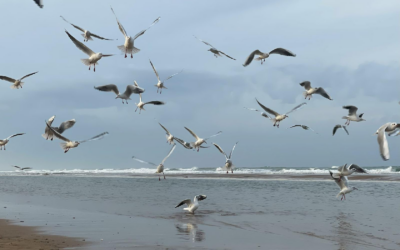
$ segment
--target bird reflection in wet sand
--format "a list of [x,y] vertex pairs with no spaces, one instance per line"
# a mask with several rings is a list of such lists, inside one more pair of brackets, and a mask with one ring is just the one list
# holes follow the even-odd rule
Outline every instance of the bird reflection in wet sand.
[[352,227],[351,220],[345,213],[341,212],[336,216],[336,220],[338,223],[338,225],[334,227],[335,241],[339,242],[338,243],[338,250],[346,250],[353,249],[354,247],[353,243],[357,243],[357,237],[355,232]]
[[175,226],[178,232],[178,234],[181,238],[186,240],[188,239],[192,241],[193,242],[200,242],[204,240],[205,238],[205,232],[197,227],[197,224],[188,223],[184,223],[182,224],[176,224]]

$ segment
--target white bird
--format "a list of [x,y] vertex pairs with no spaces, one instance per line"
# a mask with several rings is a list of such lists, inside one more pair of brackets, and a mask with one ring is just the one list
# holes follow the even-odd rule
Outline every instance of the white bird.
[[136,104],[137,108],[135,109],[135,113],[139,107],[139,115],[141,112],[141,110],[146,110],[142,107],[145,107],[143,106],[147,104],[160,105],[164,105],[165,103],[161,101],[154,101],[146,102],[142,102],[142,94],[138,94],[140,95],[140,102]]
[[269,118],[271,120],[273,119],[266,114],[266,113],[256,109],[252,108],[243,107],[245,108],[252,111],[260,112],[261,116],[266,117],[264,118]]
[[41,8],[43,8],[44,7],[43,2],[43,0],[34,0],[35,3]]
[[133,54],[137,53],[141,50],[135,47],[134,46],[134,41],[139,37],[142,35],[155,24],[160,20],[160,17],[157,18],[147,29],[143,30],[136,34],[133,38],[127,34],[127,33],[122,25],[119,21],[115,13],[112,8],[111,9],[113,13],[116,18],[117,24],[118,22],[119,29],[124,36],[125,37],[125,41],[124,45],[118,46],[118,49],[125,53],[125,58],[127,58],[127,54],[131,54],[131,58],[133,58]]
[[276,112],[271,109],[268,108],[262,104],[256,99],[257,102],[264,110],[270,114],[275,116],[275,118],[271,119],[274,123],[273,127],[274,126],[276,126],[279,128],[280,121],[281,121],[288,117],[287,114],[288,114],[297,110],[307,103],[303,103],[295,107],[291,110],[284,114],[280,114]]
[[[400,126],[398,124],[393,122],[390,122],[383,125],[379,128],[377,132],[378,136],[377,140],[379,145],[380,153],[383,160],[385,161],[389,160],[390,156],[389,147],[385,133],[387,129],[389,132],[394,131]],[[390,134],[395,135],[396,135],[397,132],[393,132]]]
[[164,82],[170,79],[176,75],[182,72],[182,69],[181,71],[174,74],[170,76],[163,81],[161,81],[159,75],[151,61],[152,60],[149,60],[152,67],[158,80],[158,82],[155,86],[157,87],[157,94],[160,89],[160,94],[162,93],[162,89],[168,89],[164,86]]
[[308,97],[309,99],[310,100],[313,94],[318,94],[330,100],[333,100],[325,90],[321,87],[312,88],[311,85],[310,81],[305,81],[301,83],[300,82],[300,86],[303,86],[305,89],[306,90],[303,94],[306,100]]
[[204,139],[197,136],[193,131],[186,127],[185,128],[196,140],[195,142],[191,143],[191,146],[198,151],[199,151],[200,147],[203,143],[207,143],[206,141],[211,138],[219,135],[223,132],[222,131],[216,132],[218,133],[207,138],[204,138]]
[[310,130],[316,133],[317,135],[318,133],[316,131],[309,127],[305,125],[294,125],[288,128],[300,127],[305,130]]
[[[393,122],[389,124],[390,125],[386,127],[385,132],[387,132],[389,136],[394,136],[398,135],[400,131],[399,132],[400,128],[400,123],[395,123]],[[375,134],[378,134],[379,130],[380,129],[378,129]],[[385,126],[384,124],[383,126]]]
[[261,52],[260,50],[256,50],[251,53],[246,60],[243,65],[245,67],[249,65],[252,61],[254,59],[255,55],[259,55],[259,57],[254,60],[260,60],[262,65],[264,61],[265,63],[265,59],[269,57],[270,54],[277,54],[281,55],[288,56],[296,57],[296,54],[295,54],[290,51],[283,48],[277,48],[267,53]]
[[336,132],[339,128],[343,129],[349,136],[349,133],[346,127],[346,126],[338,124],[339,125],[336,125],[333,129],[333,136],[334,136]]
[[339,187],[341,191],[338,193],[336,197],[338,197],[341,195],[342,195],[341,200],[346,199],[345,195],[355,190],[359,190],[355,187],[348,187],[348,179],[345,175],[344,177],[339,179],[334,177],[332,172],[330,170],[329,172],[331,176]]
[[193,202],[189,199],[184,200],[179,203],[175,208],[179,207],[185,204],[188,206],[182,210],[184,210],[189,212],[193,214],[198,209],[199,205],[198,201],[200,201],[205,199],[208,197],[205,195],[196,195],[193,200]]
[[[184,147],[184,148],[188,149],[192,149],[194,148],[194,144],[192,141],[192,143],[184,141],[182,139],[175,137],[174,136],[175,141],[176,141]],[[200,148],[208,148],[210,147],[200,146]]]
[[115,40],[113,39],[109,39],[102,37],[90,32],[90,31],[84,29],[69,22],[62,16],[60,16],[63,20],[71,25],[75,28],[83,32],[83,34],[80,34],[83,36],[84,40],[84,42],[86,42],[90,40],[94,40],[91,38],[94,37],[103,40]]
[[343,106],[343,109],[348,109],[349,111],[348,116],[343,116],[342,119],[346,119],[347,120],[345,124],[345,125],[349,125],[350,123],[350,121],[358,122],[362,121],[366,121],[362,118],[363,114],[357,115],[356,113],[358,109],[356,106],[349,105],[347,106]]
[[66,153],[70,150],[69,149],[78,147],[81,143],[97,140],[103,139],[108,133],[109,132],[104,132],[98,135],[86,140],[80,141],[72,141],[67,138],[63,136],[55,130],[46,122],[46,126],[51,130],[54,136],[61,140],[65,141],[67,143],[60,143],[61,148],[65,151],[63,152]]
[[167,143],[169,143],[171,146],[171,144],[175,144],[174,141],[174,136],[160,123],[158,124],[164,129],[166,133]]
[[[59,127],[51,127],[60,134],[61,134],[66,130],[72,127],[73,127],[76,122],[75,119],[70,119],[72,120],[68,120],[61,123]],[[50,129],[46,126],[44,135],[43,133],[42,136],[42,137],[47,140],[53,140],[54,135]],[[46,122],[51,126],[56,116],[53,116]]]
[[9,139],[14,137],[17,136],[26,134],[24,133],[17,133],[19,134],[15,134],[8,137],[6,139],[0,140],[0,150],[4,150],[2,149],[6,150],[5,144],[6,145],[9,141]]
[[122,103],[124,104],[124,99],[128,105],[128,100],[131,100],[130,97],[133,94],[139,94],[144,93],[145,89],[144,89],[140,87],[139,86],[136,81],[134,81],[134,85],[127,85],[125,92],[121,94],[119,91],[117,86],[113,84],[111,84],[100,86],[94,86],[94,89],[96,89],[100,91],[109,92],[113,91],[116,95],[115,99],[119,99],[118,98],[122,99]]
[[89,58],[87,59],[81,59],[82,63],[89,67],[89,71],[90,70],[92,63],[94,67],[94,73],[95,71],[95,65],[99,63],[97,63],[102,57],[106,57],[113,56],[113,54],[108,54],[96,53],[92,51],[92,50],[82,43],[80,42],[71,35],[66,31],[65,31],[76,47],[89,56]]
[[220,153],[224,155],[226,160],[224,167],[227,171],[226,173],[228,174],[230,170],[233,175],[233,170],[234,166],[231,159],[232,155],[233,152],[238,142],[236,142],[236,143],[233,147],[229,155],[230,156],[226,155],[226,154],[220,146],[215,143],[212,144],[220,151]]
[[[155,173],[162,173],[164,177],[165,180],[166,178],[165,179],[164,168],[164,163],[167,159],[172,153],[174,150],[176,146],[177,145],[173,145],[166,157],[165,157],[159,165],[157,165],[151,162],[147,162],[139,159],[134,156],[132,156],[133,159],[141,163],[150,164],[148,165],[156,166],[157,168]],[[160,175],[159,177],[159,182],[160,180]]]
[[39,72],[33,72],[35,73],[31,73],[22,77],[23,78],[17,79],[18,80],[5,76],[0,76],[0,79],[3,80],[13,83],[14,84],[9,87],[12,89],[17,89],[22,88],[22,87],[24,83],[25,82],[22,82],[23,79],[35,74]]
[[22,171],[25,170],[30,170],[31,168],[30,167],[26,167],[22,168],[18,166],[13,166],[13,167],[18,169]]
[[367,171],[355,164],[351,164],[348,168],[346,163],[345,165],[338,167],[337,170],[338,172],[333,174],[335,178],[336,177],[340,177],[339,178],[340,181],[342,177],[351,175],[352,174],[356,172],[357,173],[367,173]]
[[234,60],[237,60],[232,57],[217,49],[213,46],[207,42],[204,41],[200,39],[195,36],[193,36],[197,39],[207,45],[211,47],[208,51],[212,52],[216,58],[221,57],[221,53],[222,54],[227,57]]

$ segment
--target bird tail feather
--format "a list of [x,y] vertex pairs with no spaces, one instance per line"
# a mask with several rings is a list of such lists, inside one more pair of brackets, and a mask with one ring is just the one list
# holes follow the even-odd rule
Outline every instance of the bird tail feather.
[[86,66],[90,66],[91,64],[89,60],[90,59],[81,59],[82,63],[86,65]]
[[67,148],[67,143],[60,143],[61,148],[64,150],[68,149]]
[[304,97],[307,97],[308,96],[307,91],[304,91],[303,94]]
[[255,60],[259,61],[262,60],[260,57],[258,57],[253,60]]

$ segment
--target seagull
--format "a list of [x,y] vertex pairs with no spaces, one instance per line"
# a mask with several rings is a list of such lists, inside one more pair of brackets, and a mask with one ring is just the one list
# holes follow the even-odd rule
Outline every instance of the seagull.
[[35,72],[24,76],[21,78],[17,80],[6,76],[0,76],[0,79],[3,80],[13,83],[14,84],[9,87],[12,89],[17,89],[22,88],[22,87],[24,83],[25,82],[22,82],[23,79],[35,74],[39,72]]
[[264,61],[265,63],[265,59],[269,57],[270,54],[280,54],[280,55],[296,57],[296,54],[295,54],[290,51],[283,48],[276,48],[268,53],[264,53],[258,50],[253,51],[248,57],[243,65],[245,67],[249,65],[252,61],[253,60],[255,55],[259,55],[259,57],[254,60],[260,60],[262,65]]
[[198,209],[199,205],[198,201],[200,201],[205,199],[208,197],[205,195],[196,195],[193,200],[193,202],[189,199],[184,200],[179,203],[175,208],[179,207],[185,204],[187,205],[187,207],[183,209],[193,214]]
[[216,58],[221,57],[222,57],[221,54],[222,54],[227,57],[233,60],[237,60],[233,58],[221,51],[216,49],[216,48],[207,42],[204,41],[200,39],[195,36],[193,36],[197,39],[207,45],[211,47],[208,51],[212,52]]
[[145,102],[147,103],[142,102],[142,94],[138,94],[140,95],[140,102],[136,104],[137,108],[135,109],[135,113],[139,107],[139,115],[141,112],[141,110],[146,110],[142,107],[144,107],[144,105],[148,104],[159,105],[163,105],[166,103],[159,101],[155,101]]
[[[379,147],[381,156],[384,161],[386,161],[390,159],[389,147],[386,136],[385,134],[386,130],[391,131],[395,131],[396,129],[399,125],[398,124],[393,122],[390,122],[383,125],[379,128],[377,132],[378,136],[377,140],[378,140]],[[393,132],[390,134],[394,135],[392,134],[396,135],[397,132]]]
[[306,100],[308,97],[309,99],[310,100],[313,94],[318,94],[330,100],[333,100],[325,90],[321,87],[312,88],[311,85],[310,81],[305,81],[301,83],[300,82],[300,86],[303,86],[305,89],[306,90],[303,94]]
[[274,123],[273,127],[274,126],[276,126],[279,128],[280,121],[281,121],[288,117],[287,114],[291,113],[291,112],[295,111],[307,103],[303,103],[297,106],[288,112],[284,114],[280,114],[276,112],[271,109],[268,108],[262,104],[256,99],[257,103],[267,112],[275,116],[275,118],[271,119]]
[[[147,162],[139,159],[133,156],[131,157],[135,160],[142,163],[148,164],[154,166],[158,167],[157,168],[155,173],[162,173],[164,177],[165,180],[166,178],[165,179],[164,168],[164,163],[167,159],[172,153],[174,150],[176,146],[177,145],[173,145],[173,146],[170,150],[168,154],[162,161],[159,165],[157,165],[151,162]],[[160,175],[159,177],[159,182],[160,180]]]
[[174,141],[174,137],[160,122],[159,124],[166,132],[167,144],[168,142],[171,146],[171,144],[175,144]]
[[69,22],[62,16],[60,16],[63,20],[71,25],[75,28],[83,32],[85,34],[80,34],[83,36],[84,40],[84,42],[86,42],[90,40],[94,40],[91,38],[94,37],[103,40],[114,40],[112,39],[108,39],[97,35],[92,33],[91,32],[73,24]]
[[9,139],[14,137],[16,136],[23,135],[26,133],[17,133],[19,134],[15,134],[8,137],[6,139],[0,140],[0,150],[3,150],[3,147],[5,151],[6,149],[5,145],[9,142]]
[[294,125],[289,128],[300,127],[305,130],[310,130],[316,133],[317,134],[318,134],[316,131],[311,128],[305,125]]
[[[385,132],[387,132],[389,136],[394,136],[399,135],[400,129],[400,123],[395,123],[393,122],[389,124],[390,125],[386,127]],[[378,129],[375,134],[378,134],[379,133],[379,129]],[[385,126],[384,124],[383,126]]]
[[117,86],[113,84],[111,84],[100,86],[94,86],[94,89],[96,89],[100,91],[109,92],[114,92],[117,96],[114,98],[117,99],[119,98],[122,99],[122,103],[124,104],[124,100],[125,100],[127,105],[128,103],[127,99],[128,100],[132,100],[130,98],[131,94],[139,94],[144,93],[145,89],[144,89],[140,87],[139,86],[136,81],[134,81],[134,85],[127,85],[125,92],[121,94],[120,93]]
[[168,89],[164,86],[164,82],[170,79],[176,75],[182,72],[182,69],[181,71],[170,76],[163,81],[161,81],[159,75],[151,61],[152,60],[149,60],[152,67],[154,71],[156,76],[157,76],[158,82],[155,86],[157,87],[157,94],[160,89],[160,95],[161,93],[163,88],[166,89]]
[[[51,127],[60,134],[61,134],[66,130],[72,127],[76,123],[75,119],[70,119],[72,120],[65,121],[61,123],[59,127]],[[50,129],[46,126],[44,135],[43,133],[42,136],[42,137],[47,140],[53,140],[54,135]],[[56,116],[53,116],[46,122],[51,126]]]
[[92,50],[82,43],[77,40],[71,35],[66,31],[65,31],[69,37],[75,45],[78,48],[83,52],[87,54],[90,57],[87,59],[81,59],[82,63],[89,67],[89,71],[91,66],[93,63],[94,69],[94,73],[95,71],[95,65],[99,63],[97,63],[102,57],[106,57],[113,56],[112,54],[108,54],[96,53],[92,51]]
[[[185,148],[188,149],[192,149],[194,148],[194,144],[193,142],[191,143],[184,141],[182,139],[175,137],[174,136],[175,141],[176,141],[180,144]],[[210,147],[200,146],[200,148],[208,148]]]
[[67,138],[63,136],[55,130],[46,122],[46,126],[50,129],[54,136],[61,140],[65,141],[67,143],[62,143],[60,144],[65,153],[66,153],[70,150],[69,149],[78,147],[81,143],[97,140],[100,140],[104,138],[108,133],[109,132],[104,132],[98,135],[86,140],[80,141],[72,141]]
[[43,0],[34,0],[35,3],[41,8],[43,8],[44,7],[43,2]]
[[341,125],[340,124],[336,125],[333,129],[333,137],[335,135],[336,131],[340,128],[342,128],[349,136],[349,133],[345,125]]
[[212,144],[225,156],[226,161],[224,167],[227,171],[226,173],[228,174],[229,170],[230,170],[233,175],[233,164],[231,160],[232,154],[238,142],[236,142],[236,143],[233,147],[228,157],[225,152],[224,152],[220,146],[215,143]]
[[331,176],[333,180],[334,179],[336,183],[340,188],[341,190],[337,195],[336,197],[338,197],[341,195],[342,195],[341,200],[346,199],[345,195],[355,190],[359,190],[355,187],[348,188],[348,178],[345,176],[342,177],[344,178],[336,178],[334,177],[332,172],[330,170],[329,172]]
[[30,170],[31,168],[30,167],[26,167],[22,168],[18,166],[13,166],[13,167],[23,171],[24,170]]
[[139,37],[142,35],[155,24],[160,20],[160,17],[157,18],[147,29],[143,30],[136,34],[133,38],[130,36],[128,36],[124,28],[120,22],[119,21],[115,13],[112,8],[111,9],[113,13],[116,18],[120,31],[121,31],[125,38],[125,41],[124,45],[118,46],[118,50],[119,49],[123,52],[125,52],[125,58],[127,58],[127,54],[131,53],[131,58],[133,58],[133,54],[137,53],[141,50],[135,47],[134,46],[134,41]]
[[260,112],[261,116],[266,117],[264,118],[269,118],[271,120],[273,119],[266,114],[266,113],[256,109],[252,108],[243,107],[245,108],[252,111]]
[[211,138],[219,135],[223,132],[222,131],[216,132],[218,133],[207,138],[201,139],[203,138],[198,137],[193,131],[186,127],[185,128],[196,140],[195,142],[191,143],[191,145],[195,150],[196,148],[198,153],[200,148],[200,147],[203,143],[207,143],[206,141]]
[[339,178],[339,182],[344,176],[348,176],[356,172],[359,173],[367,173],[367,171],[355,164],[351,164],[348,168],[347,165],[347,164],[337,168],[338,172],[333,174],[336,178],[338,176]]
[[348,116],[343,116],[342,119],[346,119],[347,120],[345,124],[345,125],[349,125],[350,123],[350,121],[358,122],[362,121],[366,121],[362,118],[363,114],[357,115],[356,113],[358,109],[357,107],[350,105],[348,106],[343,106],[343,109],[348,109],[349,111],[349,112]]

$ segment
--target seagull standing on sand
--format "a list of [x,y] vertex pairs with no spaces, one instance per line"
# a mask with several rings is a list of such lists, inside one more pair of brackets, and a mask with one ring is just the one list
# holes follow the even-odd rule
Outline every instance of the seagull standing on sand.
[[274,123],[275,124],[272,126],[276,126],[279,128],[280,121],[281,121],[288,117],[287,114],[288,114],[297,110],[307,103],[303,103],[297,106],[288,112],[284,114],[280,114],[276,112],[271,109],[268,108],[262,104],[256,99],[257,102],[264,110],[270,114],[275,116],[275,118],[271,119]]
[[128,100],[131,100],[130,97],[133,94],[139,94],[144,93],[145,89],[139,87],[139,86],[136,81],[134,81],[134,85],[127,85],[125,92],[121,94],[119,91],[117,86],[113,84],[111,84],[100,86],[94,86],[94,89],[96,89],[100,91],[109,92],[113,91],[116,95],[115,99],[119,99],[118,98],[122,99],[122,103],[124,104],[124,100],[125,100],[127,105],[128,103],[127,99]]
[[169,143],[171,146],[171,144],[175,144],[174,141],[174,136],[160,123],[158,124],[164,129],[166,133],[167,143]]
[[62,143],[60,144],[65,153],[66,153],[70,150],[69,149],[78,147],[81,143],[97,140],[103,139],[108,133],[109,132],[104,132],[98,135],[86,140],[80,141],[72,141],[67,138],[63,136],[55,130],[46,122],[46,126],[50,129],[54,136],[61,140],[65,141],[67,143]]
[[[164,163],[167,159],[172,153],[174,150],[176,146],[177,145],[173,145],[173,146],[166,157],[165,157],[159,165],[157,165],[151,162],[147,162],[139,159],[133,156],[131,157],[135,160],[141,163],[150,164],[148,165],[156,166],[157,168],[155,173],[162,173],[164,177],[165,180],[166,178],[165,179],[164,168]],[[159,182],[160,180],[160,175],[159,177]]]
[[108,39],[97,35],[92,33],[91,32],[73,24],[69,22],[62,16],[60,16],[63,20],[71,25],[75,28],[83,32],[83,34],[80,34],[83,36],[84,40],[84,42],[86,42],[90,40],[94,40],[91,38],[94,37],[103,40],[114,40],[112,39]]
[[87,59],[81,59],[82,63],[89,67],[89,71],[90,70],[92,63],[94,67],[94,73],[95,71],[95,65],[99,63],[97,63],[102,57],[106,57],[113,56],[112,54],[108,54],[96,53],[92,51],[92,50],[82,43],[80,42],[71,35],[66,31],[65,31],[76,47],[89,56],[89,58]]
[[17,89],[22,88],[22,87],[24,83],[25,82],[22,82],[23,79],[35,74],[39,72],[33,72],[35,73],[31,73],[22,77],[23,78],[17,79],[18,80],[5,76],[0,76],[0,79],[3,80],[13,83],[14,84],[9,87],[12,89]]
[[386,161],[390,159],[389,145],[388,144],[385,132],[392,132],[388,135],[396,135],[396,130],[400,127],[399,124],[393,122],[389,122],[381,126],[377,131],[378,136],[377,140],[379,145],[380,153],[383,160]]
[[305,89],[306,90],[303,94],[306,100],[308,97],[309,99],[310,100],[313,94],[318,94],[330,100],[333,100],[325,90],[321,87],[312,88],[311,85],[312,84],[308,81],[303,81],[305,82],[300,83],[300,86],[303,86]]
[[348,116],[343,116],[342,119],[346,119],[347,120],[345,124],[346,125],[350,125],[350,121],[358,122],[362,121],[366,121],[362,118],[363,114],[357,115],[356,113],[358,109],[356,106],[348,105],[350,106],[343,106],[343,109],[348,109],[349,111],[349,112]]
[[341,191],[338,193],[336,197],[338,197],[341,195],[342,195],[341,200],[346,199],[345,195],[355,190],[359,190],[355,187],[348,187],[348,180],[346,176],[345,176],[342,178],[335,178],[332,172],[330,170],[329,172],[332,178],[336,183],[339,187]]
[[140,102],[136,104],[137,108],[135,109],[135,113],[139,107],[139,115],[141,112],[141,110],[146,110],[142,107],[145,107],[143,106],[147,104],[160,105],[164,105],[165,103],[161,101],[154,101],[146,102],[142,102],[142,94],[138,94],[140,95]]
[[318,134],[316,131],[311,128],[305,125],[294,125],[288,128],[300,127],[305,130],[310,130],[316,133],[317,134]]
[[23,171],[26,170],[30,170],[31,168],[30,167],[26,167],[22,168],[18,166],[13,166],[13,167],[18,169],[19,170]]
[[170,79],[176,75],[182,72],[182,71],[176,73],[170,76],[163,81],[161,81],[159,75],[151,61],[152,60],[149,60],[152,67],[158,80],[158,82],[155,86],[157,87],[157,93],[158,93],[160,89],[160,94],[162,93],[162,89],[168,89],[164,86],[164,82]]
[[155,24],[160,20],[160,17],[157,18],[147,29],[143,30],[138,33],[132,38],[132,37],[127,35],[127,33],[122,25],[119,21],[115,13],[112,8],[111,9],[113,13],[116,18],[119,29],[124,36],[125,37],[125,41],[124,45],[118,46],[118,49],[125,53],[125,58],[127,58],[127,54],[131,54],[131,58],[133,58],[133,54],[137,53],[141,50],[135,47],[134,46],[134,41],[139,37],[142,35]]
[[334,173],[333,175],[336,179],[338,176],[340,181],[342,177],[351,175],[352,174],[356,172],[357,173],[367,173],[367,171],[355,164],[351,164],[348,168],[347,165],[348,164],[345,164],[337,169],[338,171],[338,173]]
[[262,63],[266,61],[264,60],[270,56],[270,54],[277,54],[281,55],[288,56],[296,57],[296,54],[295,54],[290,51],[283,48],[277,48],[267,53],[265,53],[258,50],[253,51],[248,57],[244,63],[243,66],[245,67],[249,65],[252,61],[254,59],[255,55],[259,55],[259,57],[255,59],[261,61],[261,64],[264,64]]
[[[59,127],[52,127],[53,129],[54,130],[61,134],[66,130],[72,127],[73,127],[76,122],[75,119],[70,119],[72,120],[65,121],[61,123]],[[53,140],[54,135],[50,129],[46,126],[44,135],[43,133],[42,136],[42,137],[47,140]],[[51,126],[56,116],[52,116],[47,122],[47,124],[49,124]]]
[[230,170],[233,175],[233,164],[231,160],[232,154],[238,142],[236,142],[236,143],[233,147],[228,157],[225,152],[224,152],[220,146],[215,143],[212,144],[220,151],[220,153],[224,155],[226,160],[224,167],[227,171],[226,173],[228,174]]
[[204,139],[197,136],[193,131],[186,127],[185,128],[196,140],[195,142],[191,143],[191,145],[195,150],[196,148],[198,153],[201,146],[203,143],[207,143],[206,141],[211,138],[219,135],[223,132],[221,131],[220,131],[216,134]]
[[175,208],[179,207],[185,204],[187,205],[187,207],[183,209],[193,214],[198,209],[199,205],[199,201],[206,199],[208,197],[205,195],[196,195],[193,200],[193,202],[189,199],[184,200],[179,203]]
[[222,57],[221,54],[222,54],[227,57],[233,60],[237,60],[235,59],[221,51],[217,49],[213,46],[207,42],[204,41],[200,39],[195,36],[193,36],[197,39],[207,45],[211,47],[208,51],[212,52],[216,58],[221,57]]
[[6,149],[5,145],[9,142],[9,139],[14,137],[16,136],[23,135],[26,133],[17,133],[19,134],[15,134],[8,137],[6,139],[0,140],[0,150],[3,150],[3,147],[5,151]]

